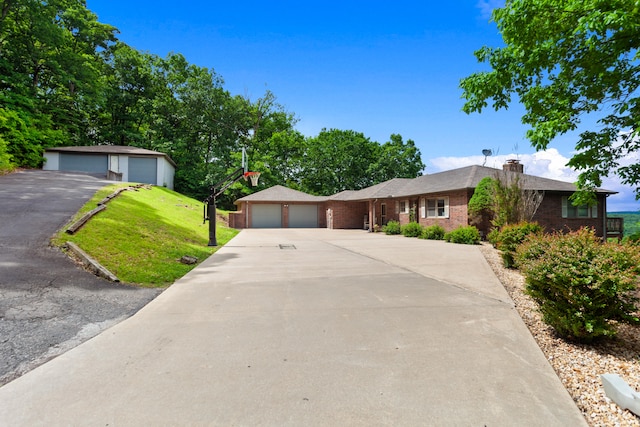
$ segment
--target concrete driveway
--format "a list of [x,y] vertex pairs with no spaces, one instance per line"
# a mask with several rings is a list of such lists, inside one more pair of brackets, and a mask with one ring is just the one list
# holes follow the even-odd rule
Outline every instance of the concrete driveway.
[[0,417],[7,425],[293,425],[352,425],[576,426],[587,425],[514,309],[509,298],[476,247],[342,230],[250,230],[246,230],[132,317],[0,389]]
[[111,183],[88,175],[36,170],[28,170],[0,176],[0,384],[10,380],[100,332],[134,313],[160,293],[153,289],[141,289],[110,283],[80,269],[61,252],[49,246],[49,238],[70,220],[82,205],[100,188]]

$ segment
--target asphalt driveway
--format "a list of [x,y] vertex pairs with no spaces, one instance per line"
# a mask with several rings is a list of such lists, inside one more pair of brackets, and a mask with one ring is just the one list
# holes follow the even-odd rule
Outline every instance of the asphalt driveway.
[[133,316],[70,351],[0,388],[0,418],[10,425],[101,425],[342,426],[347,425],[512,426],[585,426],[584,419],[548,363],[477,247],[368,233],[357,230],[271,230],[247,229]]
[[0,385],[97,334],[106,328],[132,315],[161,292],[151,289],[141,289],[107,282],[80,269],[60,251],[49,246],[49,239],[58,229],[66,224],[72,216],[97,190],[110,182],[86,175],[37,170],[28,170],[0,176]]

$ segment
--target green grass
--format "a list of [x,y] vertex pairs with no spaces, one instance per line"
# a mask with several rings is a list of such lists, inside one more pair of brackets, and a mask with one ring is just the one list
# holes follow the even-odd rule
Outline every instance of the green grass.
[[[217,248],[207,246],[209,223],[203,224],[203,203],[161,187],[150,188],[123,192],[107,204],[107,209],[97,214],[74,235],[66,234],[63,229],[53,239],[54,245],[61,246],[68,241],[74,242],[106,268],[118,277],[122,282],[149,287],[161,287],[169,285],[196,266],[179,263],[180,258],[185,255],[197,257],[200,262],[215,252]],[[98,202],[118,188],[127,185],[115,184],[99,190],[94,196],[78,213],[74,219],[95,208]],[[224,245],[237,234],[237,230],[225,227],[217,223],[217,239],[219,246]]]

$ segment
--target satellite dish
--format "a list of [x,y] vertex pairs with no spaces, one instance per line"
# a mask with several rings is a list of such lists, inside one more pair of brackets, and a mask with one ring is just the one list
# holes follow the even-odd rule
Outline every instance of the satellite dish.
[[483,155],[485,156],[484,161],[482,166],[485,166],[487,157],[492,155],[492,150],[490,149],[483,149],[482,152]]

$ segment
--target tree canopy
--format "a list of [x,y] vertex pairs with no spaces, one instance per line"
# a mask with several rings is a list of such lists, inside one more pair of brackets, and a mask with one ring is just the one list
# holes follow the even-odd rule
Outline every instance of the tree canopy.
[[[637,161],[630,164],[622,159],[639,151],[640,94],[638,90],[640,83],[640,4],[634,0],[507,0],[504,7],[493,11],[492,17],[505,43],[504,47],[483,47],[474,53],[480,62],[488,64],[491,70],[474,73],[461,81],[465,103],[463,109],[467,113],[480,112],[490,104],[495,110],[506,109],[515,100],[521,102],[526,110],[521,122],[530,126],[526,136],[537,150],[545,150],[555,137],[571,131],[581,130],[576,146],[576,153],[567,164],[580,172],[578,186],[582,191],[578,201],[591,201],[590,191],[602,185],[602,178],[616,172],[625,184],[636,186],[636,197],[640,199],[640,165]],[[599,115],[596,128],[582,131],[578,126],[589,113]]]
[[[296,116],[277,102],[276,96],[268,90],[256,100],[230,94],[224,87],[224,79],[212,69],[189,63],[183,55],[171,52],[164,59],[152,53],[138,51],[117,38],[117,27],[98,22],[97,16],[87,8],[85,0],[0,0],[0,172],[15,167],[39,167],[43,161],[43,150],[50,147],[78,145],[121,145],[141,147],[166,153],[176,162],[175,188],[180,192],[203,200],[208,194],[209,187],[240,165],[240,153],[245,147],[253,170],[261,171],[263,183],[268,186],[279,184],[316,194],[331,194],[346,188],[355,189],[396,177],[415,177],[424,169],[419,151],[411,139],[404,143],[400,135],[392,135],[390,142],[380,144],[355,131],[334,129],[321,131],[319,135],[306,137],[295,130]],[[239,184],[231,187],[219,205],[229,207],[234,199],[255,190]]]

